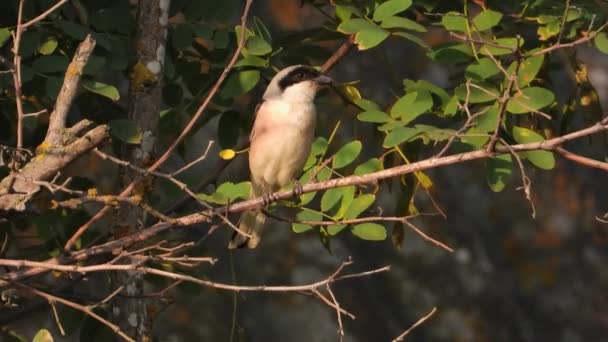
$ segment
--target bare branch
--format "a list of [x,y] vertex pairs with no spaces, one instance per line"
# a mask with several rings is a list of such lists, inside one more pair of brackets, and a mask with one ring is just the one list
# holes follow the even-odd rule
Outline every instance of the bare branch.
[[421,318],[410,327],[392,341],[392,342],[396,342],[403,341],[406,336],[413,330],[417,327],[422,324],[432,316],[436,311],[436,307],[434,307],[429,313]]

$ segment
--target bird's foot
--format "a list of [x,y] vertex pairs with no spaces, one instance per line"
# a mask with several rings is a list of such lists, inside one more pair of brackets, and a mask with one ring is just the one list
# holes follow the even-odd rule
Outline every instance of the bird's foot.
[[266,206],[267,206],[272,203],[278,201],[278,198],[271,192],[267,192],[269,193],[265,193],[262,195],[263,205]]
[[303,189],[302,185],[298,180],[294,180],[293,183],[293,196],[297,198],[299,198],[303,193]]

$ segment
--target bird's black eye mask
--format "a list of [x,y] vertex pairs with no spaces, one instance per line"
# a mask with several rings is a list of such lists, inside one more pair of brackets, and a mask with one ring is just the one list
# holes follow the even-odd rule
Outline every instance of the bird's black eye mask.
[[304,66],[301,66],[291,71],[284,77],[280,80],[278,85],[282,91],[288,87],[292,85],[300,82],[314,79],[321,75],[320,72],[312,68]]

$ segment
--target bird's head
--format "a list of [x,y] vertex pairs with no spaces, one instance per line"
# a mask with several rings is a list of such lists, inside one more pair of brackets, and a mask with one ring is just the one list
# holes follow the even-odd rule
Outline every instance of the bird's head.
[[273,77],[264,94],[264,99],[269,100],[273,98],[281,98],[293,101],[313,101],[316,94],[320,87],[331,83],[332,79],[322,74],[317,70],[309,66],[303,65],[295,65],[283,69]]

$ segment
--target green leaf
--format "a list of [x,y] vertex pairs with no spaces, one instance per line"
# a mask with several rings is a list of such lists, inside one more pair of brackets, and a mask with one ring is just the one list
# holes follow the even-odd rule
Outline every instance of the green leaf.
[[475,64],[471,64],[466,68],[465,73],[465,77],[473,79],[478,81],[482,81],[492,77],[500,73],[500,70],[496,64],[489,58],[480,58]]
[[327,231],[329,235],[334,236],[341,232],[342,230],[348,226],[349,225],[343,224],[334,224],[327,226]]
[[420,133],[416,136],[416,139],[422,139],[423,143],[427,144],[430,142],[436,142],[443,141],[447,140],[456,134],[456,131],[452,129],[444,129],[433,126],[427,125],[423,125],[419,124],[415,125],[415,129]]
[[367,161],[357,166],[353,174],[358,175],[362,175],[367,174],[378,171],[382,169],[382,162],[377,158],[372,158]]
[[32,340],[32,342],[53,342],[54,340],[50,332],[46,329],[42,329],[38,331]]
[[466,32],[467,30],[466,28],[467,24],[466,19],[462,13],[452,11],[447,13],[443,16],[441,22],[445,29],[449,31],[453,31]]
[[[541,68],[544,62],[544,55],[539,55],[533,57],[525,58],[520,65],[518,73],[518,79],[517,79],[519,87],[522,88],[528,85],[535,79]],[[507,71],[509,74],[513,74],[516,66],[514,61],[510,66]]]
[[499,96],[499,93],[495,86],[491,84],[483,82],[470,82],[472,83],[469,87],[469,92],[467,95],[467,89],[466,84],[461,85],[455,89],[455,93],[461,101],[466,101],[468,95],[468,103],[482,103],[491,101],[495,101]]
[[566,22],[571,22],[581,18],[584,14],[582,10],[578,8],[576,8],[570,7],[567,12],[566,17]]
[[497,25],[503,17],[502,13],[494,11],[487,9],[478,14],[473,20],[474,29],[475,27],[479,31],[483,31],[488,30]]
[[110,132],[113,136],[126,143],[133,144],[137,144],[141,143],[142,139],[142,133],[138,126],[133,120],[125,119],[117,119],[115,120],[111,120],[108,124],[110,128]]
[[7,28],[1,28],[0,31],[0,47],[4,46],[4,44],[8,41],[11,36],[11,31]]
[[412,0],[388,0],[377,7],[374,12],[373,17],[373,21],[381,21],[388,17],[393,16],[408,9],[412,4]]
[[385,227],[379,224],[375,223],[362,223],[354,226],[351,231],[353,235],[357,236],[361,239],[371,241],[382,241],[386,239],[387,233]]
[[[604,32],[599,32],[594,39],[595,46],[596,46],[598,50],[605,54],[608,54],[608,35]],[[2,45],[1,43],[0,46]]]
[[119,100],[120,96],[118,91],[116,87],[103,83],[95,81],[89,80],[82,80],[81,84],[83,88],[89,91],[111,99],[111,100],[115,101]]
[[328,147],[328,142],[326,138],[322,137],[317,137],[313,143],[312,142],[311,153],[312,155],[317,156],[323,155],[326,151]]
[[553,37],[559,34],[561,26],[561,22],[560,22],[556,20],[550,22],[545,25],[539,26],[537,30],[537,35],[538,33],[539,40],[544,41],[548,40]]
[[425,91],[415,92],[407,94],[399,99],[393,106],[390,113],[392,117],[401,117],[404,123],[406,124],[412,121],[422,114],[431,109],[433,105],[433,101],[431,95]]
[[258,82],[260,78],[260,72],[257,70],[246,70],[231,74],[228,78],[221,92],[221,97],[224,99],[230,99],[248,92],[255,87]]
[[256,67],[264,68],[268,66],[268,62],[266,59],[256,56],[252,55],[248,55],[238,61],[235,65],[235,67],[251,66]]
[[340,207],[338,211],[333,217],[335,220],[339,220],[343,217],[350,205],[354,199],[354,196],[356,191],[356,187],[354,186],[348,186],[343,188],[343,192]]
[[[555,166],[555,160],[554,156],[552,152],[540,150],[534,151],[529,151],[522,153],[533,164],[539,168],[546,170],[552,170]],[[514,126],[513,129],[513,137],[518,143],[523,144],[538,142],[544,141],[546,139],[543,136],[531,130],[522,127]]]
[[389,132],[385,138],[383,143],[383,147],[388,148],[396,146],[404,142],[409,140],[413,137],[419,133],[417,129],[409,127],[400,127]]
[[425,32],[427,31],[425,27],[421,25],[414,21],[407,18],[394,16],[390,16],[382,20],[381,27],[387,29],[397,28],[401,28],[412,31],[419,32]]
[[251,54],[256,56],[260,56],[268,54],[272,52],[272,48],[270,44],[262,38],[257,36],[253,36],[248,39],[246,44],[245,51]]
[[417,81],[406,79],[403,82],[406,93],[417,91],[417,92],[426,91],[438,96],[441,100],[444,103],[450,99],[449,94],[445,90],[438,86],[428,81],[424,80],[417,80]]
[[375,195],[371,194],[364,194],[355,198],[350,204],[344,215],[345,220],[357,218],[363,212],[367,209],[374,203],[375,199]]
[[521,90],[521,93],[515,94],[507,104],[507,111],[514,114],[523,114],[538,110],[547,106],[554,102],[555,98],[553,93],[547,89],[539,87],[529,87]]
[[434,61],[452,64],[457,64],[463,62],[467,62],[473,58],[473,53],[470,46],[471,45],[459,43],[445,43],[435,48],[426,55]]
[[46,73],[63,72],[65,71],[69,63],[68,57],[61,55],[51,55],[49,56],[41,56],[35,59],[32,65],[33,68],[36,72],[46,74]]
[[354,99],[354,103],[358,106],[367,111],[381,110],[379,106],[374,102],[370,100],[363,98],[355,100]]
[[321,199],[320,207],[323,212],[326,212],[332,209],[340,200],[344,194],[344,188],[333,188],[325,191]]
[[213,194],[198,193],[197,197],[206,202],[218,204],[225,205],[238,199],[248,199],[251,187],[251,182],[243,182],[235,184],[231,182],[225,182],[220,185]]
[[49,38],[38,48],[38,52],[43,55],[49,55],[53,53],[57,47],[58,45],[58,41],[54,38]]
[[355,41],[358,45],[359,50],[363,50],[371,48],[379,44],[388,37],[390,33],[372,22],[359,18],[354,18],[341,23],[337,29],[339,32],[351,34],[355,32]]
[[359,155],[362,148],[362,144],[359,140],[355,140],[345,145],[335,154],[333,162],[333,168],[338,169],[342,168],[348,165],[354,161]]
[[364,122],[380,123],[384,123],[389,121],[391,120],[390,116],[386,113],[378,110],[373,110],[371,111],[367,111],[360,113],[357,117],[358,120]]
[[484,45],[480,50],[481,55],[488,55],[499,56],[503,55],[512,54],[517,48],[522,46],[524,42],[523,38],[512,38],[501,38],[493,40],[493,43],[499,45],[500,47],[488,45]]
[[458,112],[459,108],[459,102],[458,97],[455,95],[451,97],[445,105],[443,109],[443,114],[446,116],[452,116],[456,114]]
[[508,179],[512,172],[512,160],[510,154],[502,154],[495,157],[486,160],[486,178],[491,190],[495,192],[499,192],[503,190],[507,183]]

